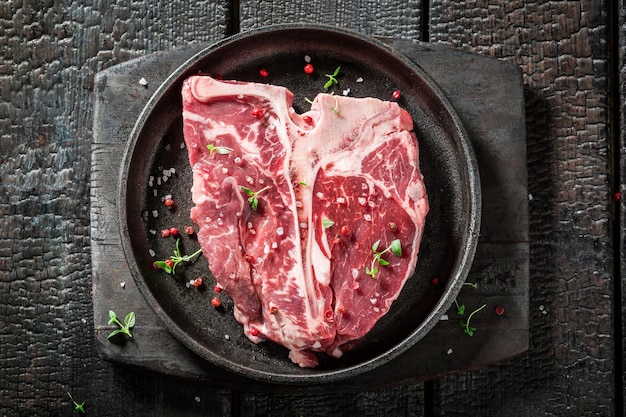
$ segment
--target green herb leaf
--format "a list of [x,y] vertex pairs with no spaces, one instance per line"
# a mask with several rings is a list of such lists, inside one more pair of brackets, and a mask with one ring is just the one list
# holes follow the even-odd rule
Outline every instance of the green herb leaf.
[[469,336],[473,336],[473,335],[476,330],[477,329],[471,326],[470,327],[470,322],[473,316],[480,311],[486,307],[486,304],[483,304],[482,306],[472,312],[469,316],[465,322],[460,322],[460,324],[464,331],[464,333],[468,334]]
[[381,240],[377,240],[372,246],[372,251],[374,254],[371,266],[366,268],[366,273],[376,280],[378,271],[378,269],[374,267],[377,262],[379,265],[386,266],[390,265],[390,262],[382,257],[385,254],[390,251],[396,255],[396,256],[401,257],[402,253],[401,247],[401,243],[399,239],[394,239],[387,248],[381,251],[378,250]]
[[112,324],[113,323],[117,320],[115,311],[109,310],[109,319],[108,324]]
[[77,403],[69,392],[67,392],[67,393],[73,404],[75,408],[75,410],[79,412],[84,414],[86,413],[84,409],[85,402],[83,401],[81,404]]
[[335,223],[335,222],[327,218],[323,218],[322,220],[322,224],[323,228],[327,229],[334,225]]
[[125,326],[128,328],[134,327],[136,319],[135,314],[134,312],[129,312],[125,318],[124,321]]
[[338,75],[340,71],[341,67],[339,65],[335,70],[332,75],[330,74],[325,74],[325,75],[328,79],[324,86],[325,91],[335,84],[338,84],[338,80],[336,78]]
[[109,339],[121,332],[121,330],[119,329],[117,329],[113,331],[106,337]]
[[390,244],[391,251],[397,256],[400,257],[402,256],[402,250],[401,243],[399,239],[394,239]]
[[248,188],[244,186],[240,186],[241,190],[245,192],[249,197],[248,202],[253,210],[257,212],[259,202],[258,199],[258,195],[271,187],[267,186],[255,192]]
[[135,324],[135,313],[131,312],[127,314],[124,320],[124,324],[120,323],[115,314],[112,310],[109,310],[109,315],[110,319],[109,324],[113,323],[117,324],[120,328],[112,331],[107,337],[109,339],[118,334],[121,333],[127,334],[130,338],[132,335],[130,330]]
[[459,305],[457,309],[457,314],[460,315],[464,315],[465,311],[465,305]]
[[213,153],[216,152],[223,155],[228,154],[234,149],[222,146],[216,146],[213,144],[208,144],[207,147],[210,153],[210,156],[213,156]]
[[377,261],[379,265],[386,266],[390,264],[390,262],[384,259],[379,257]]
[[202,249],[198,249],[197,251],[190,255],[183,256],[180,249],[180,239],[181,238],[177,239],[174,251],[174,255],[165,261],[161,261],[161,260],[153,262],[153,266],[162,270],[169,274],[175,275],[176,267],[181,263],[184,262],[190,262],[194,260],[198,255],[202,253]]

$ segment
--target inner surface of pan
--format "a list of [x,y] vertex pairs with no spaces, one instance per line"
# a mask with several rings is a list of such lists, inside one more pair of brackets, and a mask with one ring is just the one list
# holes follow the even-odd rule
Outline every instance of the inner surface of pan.
[[[127,260],[139,288],[147,301],[175,336],[198,355],[233,372],[260,380],[285,383],[310,383],[347,378],[384,364],[412,346],[430,330],[454,300],[469,270],[476,246],[480,220],[480,193],[476,163],[469,141],[454,110],[432,81],[413,63],[377,41],[340,29],[315,26],[288,25],[263,29],[238,35],[206,49],[181,66],[160,88],[147,105],[133,130],[120,179],[120,223]],[[225,78],[283,85],[294,93],[294,109],[300,113],[308,109],[307,101],[320,93],[327,78],[340,65],[341,69],[336,92],[347,90],[352,97],[375,97],[391,101],[393,90],[401,90],[399,104],[412,114],[420,149],[420,164],[425,180],[430,206],[416,270],[387,314],[379,322],[359,347],[337,359],[319,355],[320,365],[314,369],[299,368],[288,359],[286,349],[269,341],[255,345],[244,336],[241,327],[234,319],[232,302],[221,293],[222,306],[217,310],[211,306],[214,282],[205,258],[183,266],[175,277],[153,268],[153,261],[166,259],[173,254],[176,239],[160,237],[163,229],[177,227],[181,232],[180,251],[188,255],[199,248],[197,241],[183,233],[184,225],[194,226],[190,220],[192,176],[182,134],[182,108],[180,92],[184,79],[193,74],[204,73]],[[303,68],[308,60],[316,67],[313,75],[304,74]],[[197,288],[189,285],[189,281],[202,276],[205,284]],[[176,203],[175,209],[167,208],[162,201],[170,195]],[[440,278],[438,287],[431,286],[432,277]],[[267,71],[267,77],[261,75],[261,68]]]

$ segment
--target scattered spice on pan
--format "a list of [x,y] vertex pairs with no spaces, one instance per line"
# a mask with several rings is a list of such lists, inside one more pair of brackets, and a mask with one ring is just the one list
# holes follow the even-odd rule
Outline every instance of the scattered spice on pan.
[[304,66],[304,68],[303,69],[306,74],[312,74],[314,71],[314,66],[312,64],[308,63]]
[[259,70],[259,74],[263,77],[264,77],[264,78],[269,76],[269,72],[264,68],[262,68]]
[[401,93],[399,89],[397,89],[393,91],[392,96],[393,99],[396,100],[400,99],[401,95]]

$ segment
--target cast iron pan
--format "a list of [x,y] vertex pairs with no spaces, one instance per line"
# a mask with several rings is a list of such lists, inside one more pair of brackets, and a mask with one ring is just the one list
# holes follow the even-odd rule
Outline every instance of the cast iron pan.
[[[432,80],[416,65],[378,41],[343,29],[316,26],[286,25],[247,32],[225,40],[200,52],[171,75],[150,100],[134,127],[121,173],[120,220],[124,248],[131,271],[142,294],[170,331],[196,354],[235,373],[267,382],[308,384],[335,381],[353,376],[385,364],[415,344],[430,330],[451,305],[464,281],[473,260],[479,232],[481,203],[477,166],[469,140],[454,110]],[[398,101],[413,117],[420,148],[420,161],[430,202],[417,268],[390,309],[358,348],[337,359],[319,356],[320,366],[314,369],[301,369],[287,358],[287,349],[268,341],[255,345],[246,338],[232,314],[232,302],[221,293],[222,307],[216,311],[211,305],[214,282],[205,259],[180,267],[176,277],[154,269],[153,262],[172,256],[175,245],[175,238],[161,238],[161,230],[175,225],[181,230],[181,253],[188,254],[198,249],[198,242],[182,233],[183,226],[192,224],[189,218],[192,179],[186,150],[183,145],[180,90],[184,79],[193,74],[204,73],[229,79],[270,83],[287,87],[295,94],[294,107],[299,113],[309,108],[305,100],[322,92],[326,74],[332,73],[337,66],[341,67],[337,94],[349,88],[351,97],[371,96],[392,101],[392,91],[399,89],[402,95]],[[304,74],[305,56],[309,57],[316,70],[312,76]],[[170,194],[178,205],[173,211],[164,206],[163,198]],[[198,289],[187,285],[189,280],[203,276],[204,285]],[[433,277],[440,279],[438,287],[430,284]],[[260,76],[260,68],[266,69],[270,76]]]

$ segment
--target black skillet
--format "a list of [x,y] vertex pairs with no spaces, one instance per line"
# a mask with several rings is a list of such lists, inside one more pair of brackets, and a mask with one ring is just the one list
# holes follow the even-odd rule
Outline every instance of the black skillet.
[[[347,30],[320,26],[284,25],[243,33],[205,49],[184,64],[167,79],[147,104],[133,130],[121,172],[120,219],[125,253],[136,283],[144,297],[171,332],[189,348],[201,357],[232,372],[266,382],[307,384],[335,381],[356,375],[384,364],[415,344],[432,328],[453,302],[469,271],[478,240],[481,203],[477,165],[469,140],[454,110],[432,80],[417,65],[378,41]],[[174,252],[175,238],[161,238],[161,230],[175,226],[180,230],[180,251],[186,255],[198,249],[198,242],[183,233],[183,226],[192,224],[188,217],[191,204],[191,171],[183,144],[180,91],[183,80],[193,74],[204,73],[229,79],[269,83],[286,86],[295,94],[294,107],[299,113],[309,108],[305,98],[311,99],[321,91],[327,78],[340,65],[341,69],[335,89],[337,95],[348,89],[351,97],[371,96],[390,101],[396,89],[402,94],[398,101],[413,116],[420,149],[420,163],[431,202],[416,271],[408,281],[387,315],[383,317],[359,347],[338,359],[319,355],[320,365],[314,369],[301,369],[288,359],[286,349],[269,341],[255,345],[246,338],[232,314],[232,302],[223,294],[218,294],[223,306],[216,310],[211,305],[214,281],[203,256],[193,263],[179,266],[175,277],[153,268],[153,261],[167,259]],[[166,208],[162,200],[170,194],[176,203],[175,209]],[[303,68],[309,58],[316,71],[311,75],[304,74]],[[189,286],[189,281],[202,276],[202,287]],[[261,68],[267,71],[267,78],[261,75]],[[432,278],[438,278],[439,285],[433,285]]]

